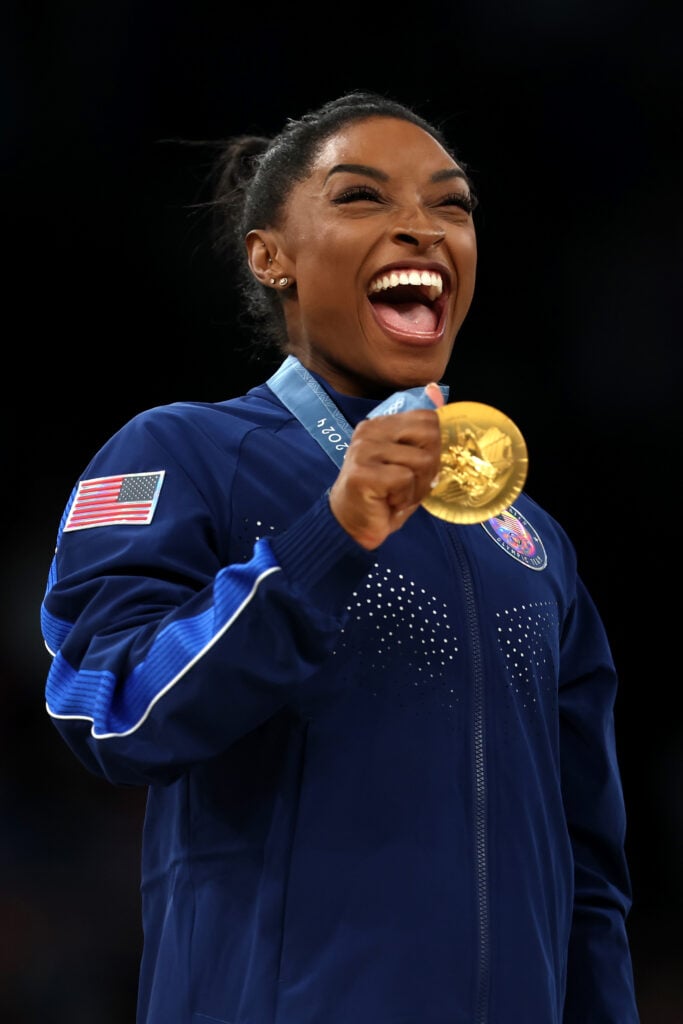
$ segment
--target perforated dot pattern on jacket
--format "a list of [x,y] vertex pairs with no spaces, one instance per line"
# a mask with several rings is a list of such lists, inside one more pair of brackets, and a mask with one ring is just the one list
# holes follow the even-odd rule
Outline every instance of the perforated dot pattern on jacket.
[[507,608],[496,613],[498,646],[505,660],[510,692],[521,707],[531,712],[538,709],[539,701],[550,693],[554,696],[555,690],[558,626],[558,609],[553,601],[521,604],[517,607]]
[[349,620],[335,653],[342,654],[352,651],[362,656],[361,667],[355,666],[356,683],[368,687],[376,694],[378,685],[389,689],[395,698],[404,699],[438,692],[440,706],[454,709],[460,700],[454,681],[454,665],[459,655],[458,639],[453,633],[446,604],[404,573],[375,563],[361,588],[353,592],[348,608]]

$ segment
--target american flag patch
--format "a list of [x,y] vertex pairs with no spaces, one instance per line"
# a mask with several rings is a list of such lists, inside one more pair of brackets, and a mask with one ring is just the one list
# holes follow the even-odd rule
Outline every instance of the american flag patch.
[[64,527],[64,532],[107,525],[145,525],[150,523],[154,514],[165,471],[158,471],[106,477],[84,480],[80,482]]

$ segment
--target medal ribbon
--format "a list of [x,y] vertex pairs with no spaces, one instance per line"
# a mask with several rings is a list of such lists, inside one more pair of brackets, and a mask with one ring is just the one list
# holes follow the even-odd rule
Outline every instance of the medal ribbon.
[[[295,356],[289,355],[274,374],[265,382],[281,401],[315,439],[336,465],[341,468],[346,450],[349,446],[353,429],[319,383]],[[424,386],[393,394],[369,413],[368,419],[415,408],[434,408],[434,403],[424,394]],[[440,385],[445,401],[448,397],[448,386]]]

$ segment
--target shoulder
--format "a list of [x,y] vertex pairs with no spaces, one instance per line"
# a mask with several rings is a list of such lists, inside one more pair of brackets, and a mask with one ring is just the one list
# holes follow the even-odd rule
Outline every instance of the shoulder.
[[577,562],[575,546],[565,528],[550,512],[527,493],[523,492],[515,502],[515,508],[521,516],[523,525],[536,537],[547,553],[549,562],[557,567],[560,562],[571,577],[576,574]]
[[276,430],[292,419],[288,411],[264,384],[243,395],[218,402],[182,401],[151,407],[138,413],[125,423],[114,436],[125,435],[129,438],[142,438],[146,435],[160,442],[171,441],[178,443],[185,439],[190,443],[200,438],[211,439],[222,443],[231,439],[238,442],[245,434],[258,429]]

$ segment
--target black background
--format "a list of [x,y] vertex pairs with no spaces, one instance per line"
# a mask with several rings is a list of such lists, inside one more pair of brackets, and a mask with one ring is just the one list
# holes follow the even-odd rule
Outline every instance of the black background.
[[144,791],[115,788],[89,775],[65,748],[45,713],[43,689],[49,661],[39,633],[39,609],[61,513],[75,480],[94,451],[131,415],[148,406],[183,399],[222,400],[261,380],[270,368],[249,359],[228,269],[211,253],[207,221],[192,205],[203,195],[207,152],[162,140],[210,140],[245,131],[274,134],[283,122],[350,88],[369,88],[388,93],[441,123],[470,171],[481,201],[476,218],[480,250],[477,293],[449,370],[451,398],[488,402],[507,412],[523,431],[531,455],[527,490],[564,523],[577,546],[580,568],[606,621],[621,679],[616,722],[629,819],[628,845],[635,900],[629,923],[643,1024],[679,1024],[683,1017],[683,766],[678,643],[681,573],[679,550],[681,335],[681,134],[683,67],[678,4],[594,0],[395,5],[221,7],[206,2],[62,2],[5,9],[0,42],[4,235],[4,483],[1,754],[2,778],[0,1017],[4,1024],[132,1024],[140,944],[138,862]]

